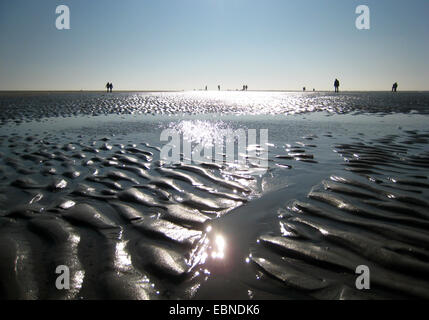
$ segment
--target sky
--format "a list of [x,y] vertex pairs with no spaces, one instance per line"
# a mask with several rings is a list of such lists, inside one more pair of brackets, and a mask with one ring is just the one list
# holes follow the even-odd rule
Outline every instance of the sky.
[[[0,0],[0,90],[103,90],[107,81],[113,82],[115,90],[189,90],[205,88],[216,90],[218,84],[224,89],[235,89],[247,84],[250,90],[301,90],[304,86],[309,90],[331,90],[335,77],[341,81],[341,90],[389,90],[394,82],[398,81],[400,90],[429,90],[429,0],[423,0],[212,0],[33,0]],[[370,30],[358,30],[354,23],[358,16],[355,12],[357,5],[367,5],[370,10]],[[70,30],[57,30],[55,23],[58,16],[55,12],[57,5],[67,5],[70,10]]]

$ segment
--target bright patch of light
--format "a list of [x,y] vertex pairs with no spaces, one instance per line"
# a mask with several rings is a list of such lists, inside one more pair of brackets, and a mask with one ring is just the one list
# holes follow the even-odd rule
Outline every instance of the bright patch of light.
[[225,255],[225,252],[226,242],[223,236],[219,235],[217,235],[214,242],[214,246],[213,251],[211,255],[213,259],[223,259]]

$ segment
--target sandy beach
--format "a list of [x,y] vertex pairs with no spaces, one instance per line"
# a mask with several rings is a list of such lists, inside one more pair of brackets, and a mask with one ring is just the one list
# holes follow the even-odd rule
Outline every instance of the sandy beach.
[[[334,93],[189,91],[185,92],[120,92],[111,94],[91,92],[0,93],[0,299],[393,299],[429,297],[429,210],[428,192],[429,144],[429,92],[362,92]],[[236,163],[190,162],[183,155],[179,163],[167,163],[159,156],[163,144],[159,137],[164,129],[175,130],[193,142],[215,139],[222,129],[268,129],[268,144],[248,145],[268,157],[267,171],[251,161],[243,166]],[[371,269],[371,291],[356,290],[356,270],[360,264]],[[60,264],[70,268],[70,290],[56,290],[56,271]]]

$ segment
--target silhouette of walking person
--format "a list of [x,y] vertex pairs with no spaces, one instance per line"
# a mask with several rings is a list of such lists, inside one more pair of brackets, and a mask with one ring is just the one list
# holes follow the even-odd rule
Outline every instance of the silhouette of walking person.
[[334,84],[335,92],[339,92],[339,89],[340,83],[338,79],[335,79]]
[[221,87],[222,86],[218,85],[218,91],[220,91]]
[[392,87],[392,92],[397,92],[398,84],[399,83],[395,82]]
[[110,83],[109,90],[110,88],[110,92],[112,92],[113,88],[113,83]]
[[110,83],[108,82],[105,87],[106,87],[106,89],[107,91],[105,92],[109,92],[110,87]]

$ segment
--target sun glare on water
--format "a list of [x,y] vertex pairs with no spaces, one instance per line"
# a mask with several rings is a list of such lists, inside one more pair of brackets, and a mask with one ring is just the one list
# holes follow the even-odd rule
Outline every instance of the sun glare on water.
[[226,242],[223,236],[219,235],[217,235],[215,239],[214,244],[215,247],[213,252],[212,253],[212,258],[217,259],[223,259],[225,255],[225,252]]

